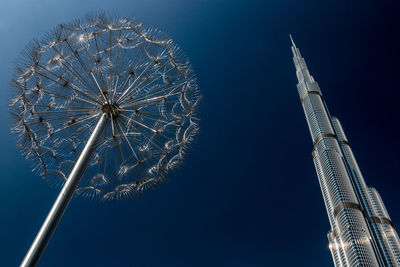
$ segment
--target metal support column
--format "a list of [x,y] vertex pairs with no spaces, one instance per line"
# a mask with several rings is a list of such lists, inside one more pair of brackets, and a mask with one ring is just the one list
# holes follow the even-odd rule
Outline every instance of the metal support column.
[[102,114],[100,119],[81,153],[61,191],[51,209],[48,215],[20,266],[23,267],[33,267],[37,265],[48,244],[50,239],[65,211],[77,187],[78,186],[85,171],[92,155],[98,143],[98,141],[108,121],[107,114]]

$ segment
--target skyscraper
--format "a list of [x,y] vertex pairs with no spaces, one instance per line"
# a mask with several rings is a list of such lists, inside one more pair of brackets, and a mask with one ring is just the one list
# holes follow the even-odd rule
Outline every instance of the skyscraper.
[[362,175],[341,125],[338,119],[330,115],[318,84],[310,74],[304,59],[290,36],[292,44],[293,60],[295,65],[298,82],[297,87],[314,145],[312,155],[331,227],[328,233],[329,247],[336,267],[374,266],[385,267],[400,267],[400,241],[389,215],[377,190],[367,186]]

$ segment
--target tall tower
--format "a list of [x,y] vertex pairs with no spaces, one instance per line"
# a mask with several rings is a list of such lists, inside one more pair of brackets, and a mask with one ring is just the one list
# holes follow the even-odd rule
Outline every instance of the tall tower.
[[367,186],[362,175],[341,125],[338,119],[330,115],[318,84],[310,74],[304,59],[290,36],[292,44],[293,60],[295,65],[298,82],[297,87],[312,138],[313,144],[312,155],[326,208],[332,230],[328,232],[329,247],[336,267],[376,266],[383,267],[400,267],[400,241],[389,215],[377,190]]

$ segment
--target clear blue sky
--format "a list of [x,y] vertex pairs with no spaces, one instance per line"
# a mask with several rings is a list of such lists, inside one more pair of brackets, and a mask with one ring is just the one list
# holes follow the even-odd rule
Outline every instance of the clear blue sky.
[[149,26],[156,27],[171,36],[191,60],[203,95],[201,133],[182,169],[172,174],[169,182],[135,200],[100,204],[77,198],[73,199],[40,263],[41,267],[87,266],[190,267],[203,266],[278,266],[282,267],[303,266],[308,267],[333,266],[326,238],[329,225],[311,157],[312,144],[295,85],[296,81],[288,34],[292,33],[315,78],[319,83],[331,112],[340,118],[367,182],[380,191],[395,225],[400,225],[399,191],[400,183],[398,172],[400,143],[399,138],[399,66],[400,58],[398,36],[399,22],[394,1],[371,1],[273,0],[269,1],[243,0],[114,0],[4,1],[0,4],[0,123],[1,148],[0,170],[0,266],[15,266],[20,263],[57,195],[59,190],[49,186],[31,171],[31,166],[16,149],[14,137],[10,134],[7,107],[11,94],[9,84],[17,57],[31,39],[40,37],[57,24],[81,17],[88,12],[102,10],[135,17]]

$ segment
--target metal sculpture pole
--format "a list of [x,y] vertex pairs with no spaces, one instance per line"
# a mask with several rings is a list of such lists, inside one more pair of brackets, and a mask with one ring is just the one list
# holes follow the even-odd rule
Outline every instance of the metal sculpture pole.
[[106,114],[103,114],[97,124],[87,143],[82,151],[61,191],[51,209],[45,221],[39,231],[35,239],[20,266],[23,267],[32,267],[37,265],[42,255],[45,250],[50,239],[56,228],[68,205],[86,169],[92,155],[95,149],[102,132],[107,124],[108,119]]

